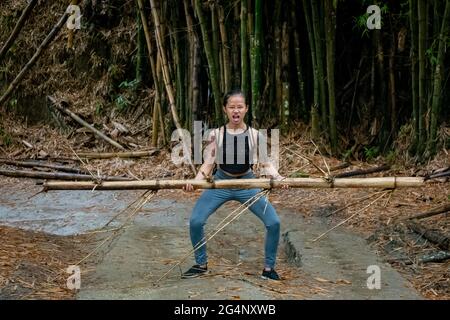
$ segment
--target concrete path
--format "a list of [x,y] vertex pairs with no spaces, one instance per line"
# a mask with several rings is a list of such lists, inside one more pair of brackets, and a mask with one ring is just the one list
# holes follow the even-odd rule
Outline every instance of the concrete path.
[[[380,260],[364,239],[340,227],[319,241],[310,241],[331,227],[319,218],[302,219],[301,214],[279,209],[282,225],[283,238],[280,243],[277,270],[284,280],[279,282],[260,279],[263,260],[264,229],[260,221],[248,211],[235,222],[229,225],[208,243],[209,264],[210,274],[196,279],[180,279],[180,273],[192,265],[194,260],[190,257],[159,283],[155,283],[170,267],[184,256],[191,248],[188,232],[188,221],[194,201],[184,198],[182,191],[175,191],[148,202],[134,220],[103,253],[93,271],[83,276],[78,299],[421,299],[420,295],[413,289],[399,273]],[[37,189],[13,190],[9,188],[0,191],[0,223],[8,225],[62,235],[71,235],[98,229],[135,199],[141,193],[126,191],[94,191],[51,192],[28,199]],[[222,207],[208,220],[206,232],[217,225],[238,203],[231,202]],[[367,284],[369,266],[380,269],[380,289],[368,289]]]

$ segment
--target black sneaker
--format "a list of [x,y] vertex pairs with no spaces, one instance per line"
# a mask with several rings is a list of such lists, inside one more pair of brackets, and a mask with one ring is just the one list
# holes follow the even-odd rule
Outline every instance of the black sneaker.
[[182,278],[184,278],[185,279],[198,277],[206,273],[207,273],[207,267],[202,267],[199,265],[194,265],[187,271],[183,273]]
[[268,280],[268,279],[275,280],[281,280],[279,276],[276,271],[272,268],[270,271],[266,271],[265,268],[262,273],[262,278]]

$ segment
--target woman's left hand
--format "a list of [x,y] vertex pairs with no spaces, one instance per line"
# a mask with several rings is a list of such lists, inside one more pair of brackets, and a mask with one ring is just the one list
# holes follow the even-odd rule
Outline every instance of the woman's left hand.
[[[276,177],[275,180],[277,181],[281,181],[285,179],[286,178],[280,175]],[[289,184],[283,184],[282,183],[281,188],[285,190],[288,189],[289,189]]]

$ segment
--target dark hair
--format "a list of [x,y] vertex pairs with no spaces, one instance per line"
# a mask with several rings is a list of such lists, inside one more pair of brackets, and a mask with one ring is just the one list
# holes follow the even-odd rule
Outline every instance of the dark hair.
[[229,91],[224,95],[223,102],[223,106],[226,106],[230,97],[238,95],[242,96],[244,99],[245,101],[246,99],[245,95],[242,90],[238,89],[234,89]]

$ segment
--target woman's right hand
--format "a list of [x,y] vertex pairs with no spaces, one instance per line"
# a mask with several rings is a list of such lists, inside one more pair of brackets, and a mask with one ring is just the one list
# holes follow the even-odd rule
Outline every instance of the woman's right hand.
[[192,184],[187,183],[182,189],[187,192],[191,192],[194,191],[194,188]]

